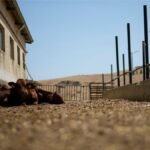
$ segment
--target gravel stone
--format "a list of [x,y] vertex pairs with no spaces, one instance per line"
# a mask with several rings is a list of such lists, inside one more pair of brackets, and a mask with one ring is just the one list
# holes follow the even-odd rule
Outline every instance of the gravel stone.
[[66,101],[66,104],[60,105],[52,105],[46,104],[26,106],[10,107],[0,107],[0,150],[68,150],[101,150],[99,149],[106,150],[149,150],[150,148],[150,102],[135,102],[124,100],[98,99],[100,100],[86,101]]

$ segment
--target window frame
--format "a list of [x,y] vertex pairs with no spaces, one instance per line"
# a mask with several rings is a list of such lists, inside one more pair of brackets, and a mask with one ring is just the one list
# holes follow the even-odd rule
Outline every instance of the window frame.
[[22,62],[24,70],[25,70],[25,53],[22,53]]
[[10,35],[10,57],[13,61],[15,56],[14,51],[14,41],[12,37]]
[[17,47],[17,62],[19,66],[20,64],[20,49],[18,45]]
[[5,30],[3,26],[2,25],[1,23],[0,25],[0,31],[2,34],[2,41],[1,40],[0,42],[3,42],[1,43],[2,45],[2,47],[0,47],[0,50],[4,52],[5,52]]

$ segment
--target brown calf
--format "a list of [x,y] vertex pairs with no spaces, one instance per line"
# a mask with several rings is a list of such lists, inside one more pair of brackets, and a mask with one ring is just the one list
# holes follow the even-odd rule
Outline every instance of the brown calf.
[[55,92],[54,93],[46,91],[42,89],[37,89],[37,93],[39,98],[39,103],[43,103],[58,104],[64,104],[64,102],[61,96]]
[[7,83],[9,84],[10,87],[11,85],[11,92],[9,96],[8,103],[8,104],[13,105],[31,104],[37,104],[38,102],[38,97],[35,89],[30,86],[29,83],[27,85],[27,81],[23,79],[19,79],[15,82],[17,83],[11,82]]
[[0,105],[11,106],[16,106],[24,104],[30,105],[33,104],[43,103],[56,104],[64,104],[64,102],[61,96],[55,92],[54,93],[50,92],[37,88],[37,87],[34,83],[27,80],[21,79],[19,79],[15,82],[10,82],[7,84],[11,87],[9,88],[8,88],[4,86],[0,86]]

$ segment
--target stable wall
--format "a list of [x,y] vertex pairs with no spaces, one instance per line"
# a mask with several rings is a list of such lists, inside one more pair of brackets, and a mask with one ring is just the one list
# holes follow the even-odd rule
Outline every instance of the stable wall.
[[111,89],[113,90],[107,91],[105,92],[103,96],[104,98],[117,99],[127,99],[137,101],[150,101],[150,80],[147,80],[138,84],[128,85],[122,87]]

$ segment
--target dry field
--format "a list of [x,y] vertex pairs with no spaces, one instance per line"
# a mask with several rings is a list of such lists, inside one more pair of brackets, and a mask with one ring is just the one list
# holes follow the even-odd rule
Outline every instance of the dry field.
[[60,105],[51,105],[47,104],[32,106],[24,106],[4,108],[5,107],[0,107],[0,150],[150,150],[150,103],[146,102],[134,102],[123,100],[117,100],[101,99],[94,101],[67,101],[66,104]]
[[[93,75],[83,75],[71,76],[62,78],[50,79],[45,80],[41,80],[40,83],[48,85],[47,84],[49,85],[50,84],[52,85],[57,84],[62,81],[68,81],[66,80],[73,81],[77,81],[83,84],[85,83],[94,82],[101,82],[102,80],[102,75],[100,74],[97,74]],[[110,80],[110,74],[105,75],[107,76],[107,79],[105,80]]]
[[[62,81],[77,81],[81,83],[83,85],[87,83],[94,82],[102,82],[102,75],[100,74],[97,74],[93,75],[81,75],[66,77],[62,78],[52,79],[43,80],[39,81],[41,84],[48,85],[53,85],[57,84]],[[136,83],[142,81],[142,74],[137,74],[133,75],[133,83]],[[111,75],[109,74],[105,74],[104,77],[105,82],[110,82],[111,80]],[[126,78],[126,84],[130,83],[129,82],[129,75],[127,74],[125,78]],[[120,83],[121,81],[120,85],[123,85],[123,76],[120,77]],[[114,86],[118,85],[117,84],[117,80],[114,81]],[[116,73],[114,73],[113,76],[113,78],[116,78]]]

